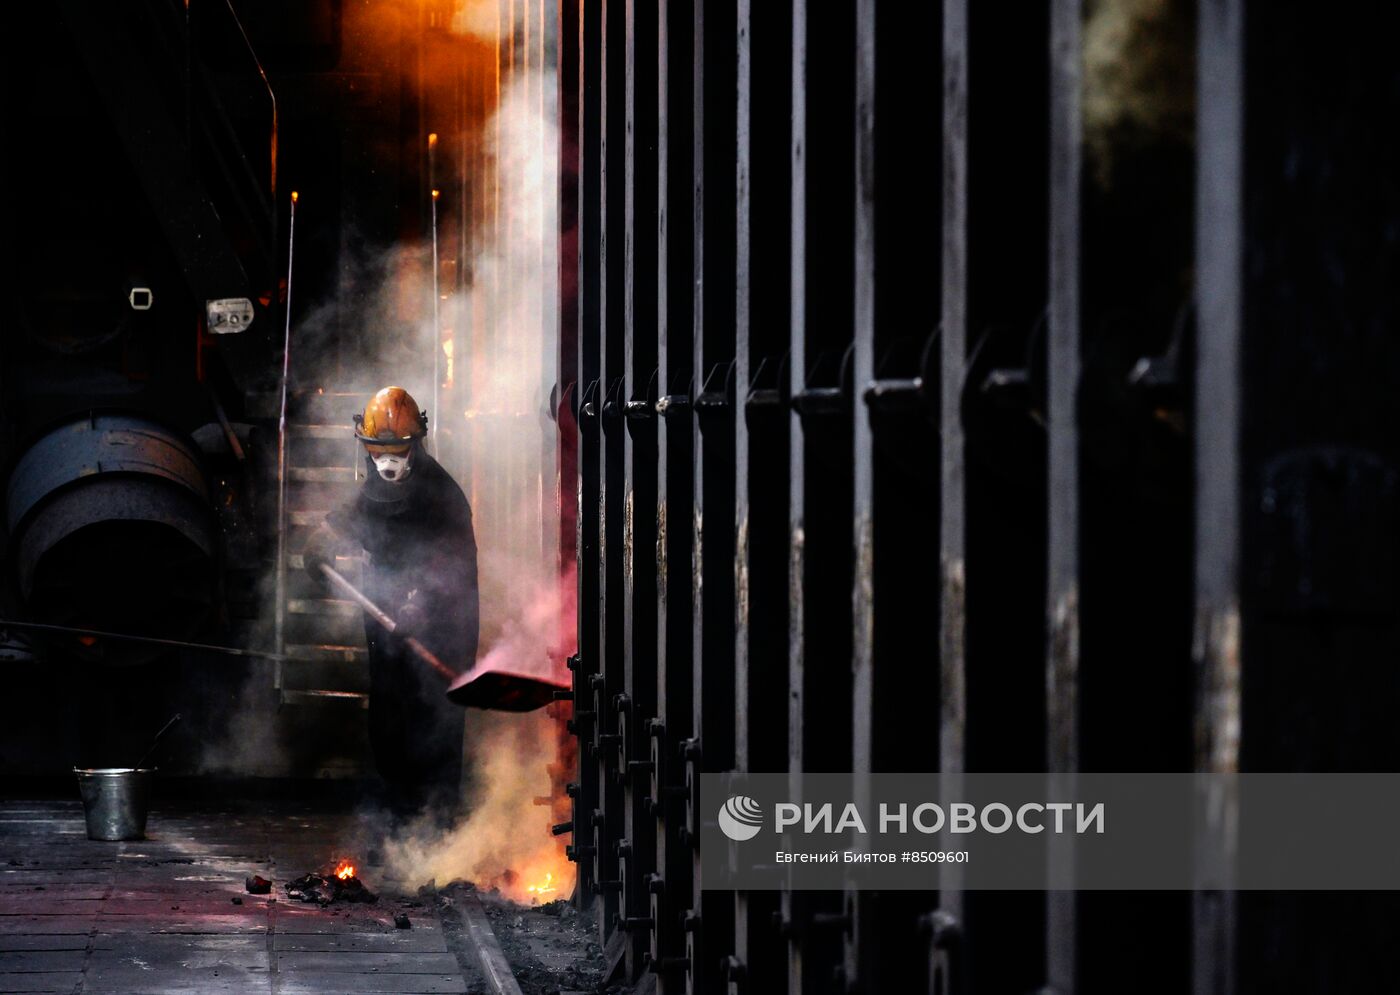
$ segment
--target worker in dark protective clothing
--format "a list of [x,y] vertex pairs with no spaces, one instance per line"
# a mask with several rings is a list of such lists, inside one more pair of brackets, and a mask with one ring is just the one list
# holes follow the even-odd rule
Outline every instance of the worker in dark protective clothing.
[[366,552],[365,594],[394,620],[398,628],[392,634],[367,615],[365,620],[370,672],[369,732],[376,765],[384,781],[390,807],[400,815],[428,809],[443,818],[456,812],[462,767],[464,710],[445,699],[445,682],[407,647],[405,640],[414,636],[448,666],[464,672],[475,662],[479,626],[477,555],[470,506],[460,487],[422,445],[428,419],[405,389],[392,385],[377,392],[356,420],[355,436],[363,445],[367,473],[364,485],[352,501],[330,513],[308,542],[303,553],[306,570],[323,586],[328,582],[319,565],[335,566],[335,558]]

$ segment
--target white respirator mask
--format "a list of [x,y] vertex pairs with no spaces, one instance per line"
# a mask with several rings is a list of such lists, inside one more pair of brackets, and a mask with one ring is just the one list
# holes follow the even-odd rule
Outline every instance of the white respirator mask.
[[387,454],[371,455],[371,460],[382,479],[392,483],[401,483],[411,474],[411,453],[402,455]]

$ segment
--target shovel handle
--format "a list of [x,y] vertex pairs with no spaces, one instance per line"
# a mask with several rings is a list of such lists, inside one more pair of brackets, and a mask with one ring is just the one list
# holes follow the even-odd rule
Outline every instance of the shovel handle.
[[[342,575],[328,564],[320,563],[319,568],[332,584],[356,603],[378,624],[392,634],[397,628],[397,623]],[[415,637],[409,636],[404,640],[407,646],[421,659],[449,681],[455,680],[459,675],[444,663]]]
[[318,567],[333,585],[355,602],[382,627],[392,633],[398,628],[396,622],[384,612],[342,575],[328,564],[322,563]]
[[446,665],[434,654],[415,638],[410,636],[405,641],[411,650],[442,676],[450,682],[455,681],[459,674]]

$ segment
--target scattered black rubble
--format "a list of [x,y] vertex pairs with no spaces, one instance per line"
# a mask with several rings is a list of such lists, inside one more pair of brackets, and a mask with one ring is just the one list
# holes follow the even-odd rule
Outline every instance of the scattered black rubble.
[[261,895],[270,894],[271,890],[272,882],[258,875],[253,875],[245,879],[245,888],[250,894]]
[[397,929],[410,929],[412,926],[411,920],[407,914],[403,912],[399,912],[394,915],[394,922]]
[[343,879],[331,874],[309,873],[286,884],[285,889],[290,898],[306,903],[312,903],[327,906],[337,902],[373,904],[377,902],[378,896],[363,885],[358,877],[352,876]]

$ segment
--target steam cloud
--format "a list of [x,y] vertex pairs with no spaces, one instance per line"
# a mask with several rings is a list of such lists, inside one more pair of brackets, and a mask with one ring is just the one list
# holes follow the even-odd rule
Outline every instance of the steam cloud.
[[[481,602],[480,666],[563,678],[563,659],[574,650],[574,582],[559,571],[554,458],[557,430],[547,413],[555,369],[557,269],[555,74],[550,69],[555,16],[532,5],[537,17],[529,35],[517,31],[513,74],[503,73],[495,113],[467,138],[465,161],[456,162],[456,137],[443,135],[440,162],[440,257],[463,278],[444,282],[433,321],[431,243],[376,246],[346,230],[337,298],[300,316],[293,329],[293,372],[299,384],[399,383],[418,399],[438,427],[437,457],[462,485],[474,509]],[[471,711],[466,718],[467,818],[455,829],[440,828],[451,813],[431,813],[394,831],[380,846],[388,876],[416,884],[465,878],[523,901],[569,897],[574,871],[548,826],[561,820],[554,791],[569,742],[553,708],[523,715]],[[226,738],[205,753],[205,769],[232,771],[266,768],[287,747],[289,732],[266,700],[266,675],[255,673]],[[452,17],[452,30],[495,49],[503,27],[495,0],[466,0]],[[465,240],[456,241],[453,219],[470,218]],[[347,410],[347,453],[358,450],[350,435]],[[441,385],[434,403],[434,369]]]
[[[458,418],[465,436],[463,481],[476,514],[482,611],[482,650],[477,666],[564,678],[563,660],[574,649],[574,585],[571,572],[561,577],[557,563],[557,517],[549,512],[555,501],[555,426],[547,417],[548,387],[554,378],[557,227],[554,202],[557,129],[551,113],[555,74],[532,69],[503,84],[498,110],[481,132],[494,175],[485,186],[495,224],[476,235],[467,290],[442,302],[442,339],[435,343],[431,324],[422,338],[441,349],[440,363],[453,363],[454,396],[465,408],[443,415]],[[568,898],[573,886],[573,869],[548,827],[559,819],[553,794],[564,735],[561,721],[545,711],[520,715],[470,711],[467,724],[468,816],[458,827],[440,830],[441,813],[429,813],[395,833],[381,846],[388,874],[413,884],[464,878],[522,901]],[[495,39],[497,4],[468,2],[459,9],[453,28]]]
[[1084,94],[1083,115],[1087,153],[1096,180],[1103,186],[1111,185],[1114,163],[1120,151],[1151,145],[1191,143],[1194,134],[1195,61],[1193,19],[1195,6],[1180,0],[1091,0],[1086,6],[1083,41]]

